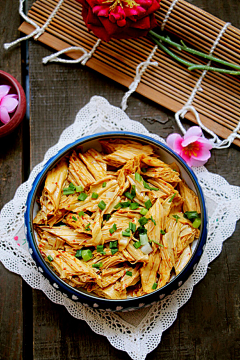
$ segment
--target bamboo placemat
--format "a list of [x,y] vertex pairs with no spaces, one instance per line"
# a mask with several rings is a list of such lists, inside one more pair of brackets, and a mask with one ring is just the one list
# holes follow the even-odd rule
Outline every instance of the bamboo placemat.
[[[201,84],[202,91],[197,93],[192,104],[199,113],[203,124],[223,138],[227,138],[240,120],[240,76],[231,76],[214,72],[208,72]],[[166,54],[162,50],[158,49],[151,61],[158,61],[158,67],[148,66],[136,91],[159,104],[175,112],[181,109],[188,99],[200,76],[202,71],[189,71]],[[93,56],[85,65],[128,87],[131,83],[135,75],[137,65],[147,59],[155,44],[145,37],[134,40],[112,40],[108,43],[101,42]],[[165,27],[167,32],[175,35],[192,47],[208,54],[225,22],[183,0],[178,0]],[[82,46],[89,52],[97,41],[96,36],[88,32],[81,15],[81,5],[74,0],[65,0],[53,20],[38,40],[58,51],[71,46]],[[240,54],[240,30],[232,26],[229,26],[220,41],[214,52],[214,56],[239,64]],[[57,0],[37,0],[30,9],[28,16],[40,26],[44,24],[58,2]],[[160,26],[173,0],[161,0],[161,7],[156,16]],[[181,57],[193,62],[205,63],[189,54],[175,50],[173,51]],[[33,26],[25,22],[18,29],[27,35],[34,30]],[[78,51],[72,51],[66,54],[71,58],[76,59],[82,54]],[[186,118],[194,122],[196,121],[191,113],[187,113]],[[234,143],[240,146],[240,140],[235,139]]]

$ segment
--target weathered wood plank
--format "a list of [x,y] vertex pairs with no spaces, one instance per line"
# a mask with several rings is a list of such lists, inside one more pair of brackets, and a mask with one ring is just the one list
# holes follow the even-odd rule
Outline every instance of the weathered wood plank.
[[[23,335],[22,298],[22,281],[20,277],[8,271],[0,264],[0,319],[1,324],[0,331],[0,358],[3,359],[15,360],[22,359]],[[13,197],[17,188],[22,182],[22,128],[20,127],[7,137],[0,139],[0,209]],[[21,49],[18,47],[8,52],[3,49],[3,44],[10,41],[18,36],[17,28],[20,23],[18,9],[14,1],[8,1],[0,0],[1,17],[0,26],[0,69],[12,74],[21,83]]]
[[[239,329],[240,325],[239,310],[239,287],[238,266],[240,258],[238,240],[240,233],[239,224],[236,233],[224,244],[222,253],[210,266],[207,276],[195,288],[192,296],[188,303],[179,311],[178,317],[174,325],[163,334],[161,345],[148,356],[147,360],[163,358],[167,360],[190,359],[240,359]],[[31,41],[30,46],[30,73],[31,107],[30,132],[31,136],[31,168],[41,161],[47,149],[56,143],[63,129],[72,123],[78,110],[87,103],[92,95],[101,95],[107,98],[111,104],[119,106],[125,89],[95,72],[81,66],[71,65],[50,64],[46,66],[42,65],[40,59],[52,52],[43,46]],[[33,291],[33,331],[34,353],[34,360],[53,359],[61,360],[66,359],[130,359],[127,355],[113,348],[104,337],[94,334],[84,322],[77,320],[70,316],[64,307],[53,304],[45,295],[38,291]],[[133,119],[142,122],[150,131],[165,137],[177,128],[172,114],[161,109],[153,103],[136,94],[129,99],[128,115]],[[214,151],[211,159],[207,165],[208,169],[223,176],[231,183],[240,186],[240,180],[238,172],[240,165],[239,150],[233,146],[230,150]],[[238,1],[232,0],[226,4],[223,0],[214,1],[194,0],[192,2],[226,21],[231,20],[235,26],[239,26],[236,7]]]

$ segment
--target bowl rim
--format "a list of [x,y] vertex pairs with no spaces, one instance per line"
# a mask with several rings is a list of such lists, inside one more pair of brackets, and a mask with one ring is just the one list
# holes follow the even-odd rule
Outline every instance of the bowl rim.
[[[0,126],[0,137],[6,136],[10,133],[20,124],[23,119],[26,112],[26,97],[23,89],[21,85],[14,76],[2,70],[0,70],[0,77],[5,78],[6,80],[16,92],[17,94],[19,103],[18,104],[9,122]],[[0,85],[4,85],[6,84],[2,84]]]
[[[55,282],[65,291],[77,296],[81,302],[87,301],[87,299],[96,302],[105,303],[109,305],[123,305],[127,303],[130,306],[132,302],[143,301],[150,296],[166,292],[166,288],[170,288],[174,284],[178,283],[179,278],[184,278],[193,267],[197,261],[195,258],[198,252],[198,249],[203,247],[206,241],[207,233],[207,214],[203,192],[196,176],[193,171],[182,158],[166,145],[157,140],[146,135],[130,132],[113,131],[109,132],[103,132],[83,137],[67,145],[61,149],[45,163],[43,168],[33,181],[31,190],[29,192],[26,204],[25,218],[26,234],[31,236],[29,240],[27,235],[28,243],[30,239],[34,246],[35,255],[42,268],[47,275],[48,278]],[[125,137],[134,138],[139,141],[144,141],[158,147],[162,148],[177,160],[188,174],[194,185],[200,201],[202,224],[197,246],[195,248],[191,258],[181,272],[177,275],[168,283],[162,287],[150,293],[137,297],[122,299],[106,299],[74,288],[63,281],[51,268],[44,260],[39,250],[34,234],[32,218],[34,202],[38,188],[42,183],[48,171],[55,166],[58,161],[74,148],[92,140],[99,140],[99,138],[110,138],[114,136],[117,138]]]

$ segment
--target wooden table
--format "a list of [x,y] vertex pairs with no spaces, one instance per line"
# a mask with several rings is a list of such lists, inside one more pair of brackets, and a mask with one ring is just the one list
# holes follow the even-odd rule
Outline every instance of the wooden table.
[[[11,41],[19,36],[17,29],[21,22],[18,12],[18,0],[0,0],[1,17],[0,28],[1,32],[0,43],[0,68],[16,77],[29,92],[29,111],[22,125],[8,137],[0,139],[0,208],[13,197],[18,186],[27,179],[31,169],[42,160],[47,149],[56,143],[63,130],[72,123],[78,110],[87,103],[92,95],[103,95],[113,105],[120,106],[121,99],[126,89],[91,70],[78,65],[62,65],[58,64],[42,65],[41,58],[51,53],[50,49],[31,40],[28,45],[24,44],[6,52],[2,47],[3,43]],[[43,293],[31,289],[20,277],[8,271],[0,264],[0,300],[1,306],[0,349],[0,359],[13,360],[24,359],[28,360],[103,359],[131,359],[127,354],[117,350],[110,345],[106,338],[93,333],[85,322],[77,320],[71,316],[63,306],[53,304]],[[191,299],[182,307],[174,324],[163,334],[161,344],[147,356],[147,360],[160,359],[219,359],[240,359],[240,286],[239,275],[240,253],[239,248],[240,224],[238,224],[235,233],[224,245],[220,256],[212,263],[206,276],[194,289]],[[132,119],[142,122],[150,131],[165,137],[172,132],[177,130],[173,114],[138,95],[134,94],[130,99],[127,113]],[[231,184],[240,186],[240,149],[232,145],[230,149],[212,152],[212,156],[207,165],[208,170],[221,175]],[[235,27],[240,27],[240,7],[239,0],[190,0],[196,5],[226,21],[230,21]]]

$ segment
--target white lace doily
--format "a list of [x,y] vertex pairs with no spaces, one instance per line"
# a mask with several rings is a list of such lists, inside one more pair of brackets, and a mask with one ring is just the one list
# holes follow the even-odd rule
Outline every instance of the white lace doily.
[[106,336],[112,345],[116,348],[127,352],[132,359],[144,360],[147,354],[157,347],[161,340],[162,332],[172,325],[177,316],[178,310],[191,296],[193,287],[206,275],[208,264],[220,254],[223,241],[232,235],[235,229],[236,223],[240,216],[240,188],[229,185],[223,177],[209,172],[203,167],[194,169],[205,195],[209,220],[209,234],[203,255],[196,269],[186,283],[172,294],[150,307],[126,313],[114,313],[93,309],[82,305],[68,298],[51,286],[36,266],[29,253],[24,231],[24,218],[25,203],[35,177],[42,169],[45,163],[62,148],[68,144],[86,135],[106,131],[129,131],[148,135],[163,142],[165,141],[156,135],[150,134],[144,126],[137,122],[130,120],[126,114],[119,108],[112,106],[102,97],[94,96],[91,100],[77,115],[74,123],[63,132],[57,144],[48,150],[42,163],[38,164],[32,171],[28,180],[17,189],[14,199],[4,206],[0,215],[0,259],[6,268],[20,275],[32,288],[42,290],[52,302],[65,306],[71,315],[78,319],[85,320],[94,332]]

